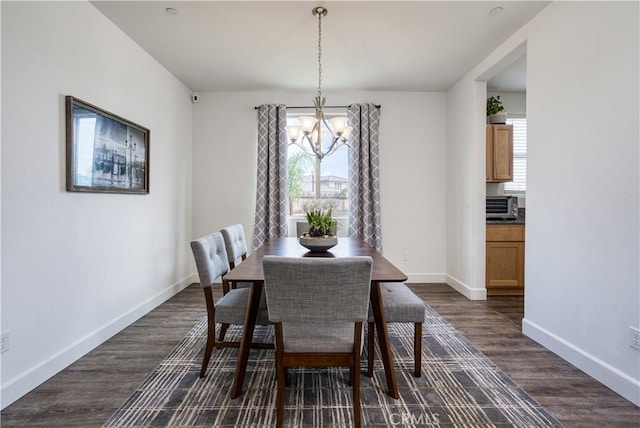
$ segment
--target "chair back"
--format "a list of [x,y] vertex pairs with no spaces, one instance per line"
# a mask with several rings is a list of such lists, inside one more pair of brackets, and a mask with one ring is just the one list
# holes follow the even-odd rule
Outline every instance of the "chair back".
[[369,304],[372,261],[371,257],[318,258],[295,258],[272,256],[264,256],[263,261],[264,281],[269,319],[271,322],[294,323],[327,323],[364,322],[367,318]]
[[224,228],[220,231],[224,239],[225,247],[230,265],[233,267],[236,260],[246,257],[247,253],[247,244],[243,227],[241,224],[236,224]]
[[297,221],[296,224],[297,237],[301,237],[304,233],[308,233],[310,228],[308,222],[304,221]]
[[225,274],[229,271],[229,264],[223,237],[220,232],[215,232],[197,239],[191,242],[191,247],[195,260],[201,286],[204,288],[210,288],[213,282],[219,277]]

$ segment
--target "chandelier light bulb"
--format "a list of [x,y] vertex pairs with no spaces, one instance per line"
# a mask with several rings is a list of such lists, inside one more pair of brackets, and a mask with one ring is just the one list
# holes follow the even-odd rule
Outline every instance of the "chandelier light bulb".
[[335,134],[339,136],[342,135],[345,130],[347,126],[348,119],[345,117],[336,117],[329,120],[328,121],[329,125],[331,129]]
[[299,116],[298,119],[300,123],[300,126],[302,130],[305,134],[311,133],[313,130],[315,126],[318,121],[318,118],[311,116]]
[[301,128],[300,126],[288,126],[287,125],[286,130],[288,137],[291,142],[297,142],[300,136]]

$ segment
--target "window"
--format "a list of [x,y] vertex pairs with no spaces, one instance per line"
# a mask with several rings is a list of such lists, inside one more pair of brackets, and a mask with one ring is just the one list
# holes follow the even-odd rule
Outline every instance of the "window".
[[[307,154],[295,144],[289,144],[288,149],[288,175],[289,217],[303,217],[305,208],[313,207],[332,208],[333,216],[346,218],[348,214],[348,146],[341,146],[336,152],[323,158],[321,162],[317,161],[315,156]],[[310,114],[308,113],[287,113],[287,125],[298,125],[298,116]],[[320,200],[316,196],[316,169],[320,170]],[[331,135],[327,129],[323,134],[323,147],[329,147]],[[346,116],[346,113],[329,115],[325,113],[326,118]],[[303,140],[303,146],[309,143]]]
[[513,181],[505,183],[504,187],[505,191],[515,193],[524,193],[526,189],[527,137],[527,119],[524,117],[509,117],[506,124],[513,125],[513,149],[514,153],[513,160]]

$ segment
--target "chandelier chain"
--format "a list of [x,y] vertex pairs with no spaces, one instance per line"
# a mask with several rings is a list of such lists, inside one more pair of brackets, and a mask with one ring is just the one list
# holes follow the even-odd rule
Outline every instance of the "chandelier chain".
[[321,22],[323,13],[318,13],[318,96],[320,99],[321,95],[322,71],[322,65],[321,61],[322,55],[322,47],[321,43],[322,39],[322,24]]
[[[340,147],[345,146],[349,147],[348,141],[352,129],[345,117],[336,117],[327,121],[324,116],[325,100],[322,96],[322,17],[327,15],[327,9],[321,5],[312,9],[312,14],[318,17],[318,50],[317,54],[318,68],[318,86],[317,95],[314,100],[315,116],[299,116],[300,125],[291,125],[286,127],[289,144],[299,147],[303,152],[316,158],[316,180],[315,187],[316,199],[321,199],[320,185],[321,181],[319,165],[323,158],[336,152]],[[326,140],[324,145],[322,140]]]

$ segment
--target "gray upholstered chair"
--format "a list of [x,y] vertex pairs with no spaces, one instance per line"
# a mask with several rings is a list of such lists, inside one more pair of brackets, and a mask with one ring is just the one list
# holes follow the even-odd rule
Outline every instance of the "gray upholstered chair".
[[[404,323],[414,323],[415,327],[414,336],[414,376],[421,377],[422,328],[425,309],[424,302],[410,289],[403,283],[380,283],[380,288],[385,315],[387,323],[393,322]],[[371,378],[373,375],[374,343],[375,331],[375,325],[372,311],[370,310],[368,324],[368,362],[367,375]]]
[[[235,224],[224,228],[220,231],[224,239],[225,247],[227,253],[230,269],[233,269],[238,261],[242,261],[246,259],[248,251],[247,243],[243,227],[241,224]],[[250,288],[251,284],[249,283],[229,283],[231,288]],[[224,290],[225,294],[228,290]]]
[[[228,258],[230,270],[234,269],[237,263],[245,260],[248,252],[248,248],[243,226],[240,224],[235,224],[224,228],[220,231],[223,237]],[[243,288],[251,288],[251,282],[237,282],[223,281],[223,293],[226,294],[230,289]],[[223,341],[229,325],[222,323],[218,340]],[[266,310],[266,300],[263,292],[261,297],[260,308]]]
[[264,279],[269,319],[274,323],[276,339],[277,401],[277,426],[282,427],[284,414],[284,394],[286,367],[349,367],[351,384],[353,389],[354,426],[361,427],[360,392],[360,358],[362,346],[362,324],[366,322],[369,304],[372,261],[371,257],[319,258],[292,258],[272,256],[265,256],[263,260]]
[[297,237],[301,237],[304,233],[308,233],[309,231],[309,224],[305,221],[299,221],[297,222],[296,223],[296,227]]
[[[245,288],[231,290],[215,303],[212,290],[214,281],[229,271],[229,266],[223,238],[221,232],[217,232],[203,236],[191,242],[191,247],[195,260],[200,282],[205,296],[208,320],[208,331],[204,357],[199,377],[204,377],[213,348],[232,347],[239,347],[239,342],[224,342],[215,340],[215,329],[216,321],[227,325],[231,324],[240,325],[244,324],[250,289]],[[267,324],[269,320],[265,308],[258,313],[257,323]],[[273,347],[273,344],[264,344],[258,343],[251,346],[258,347]]]

